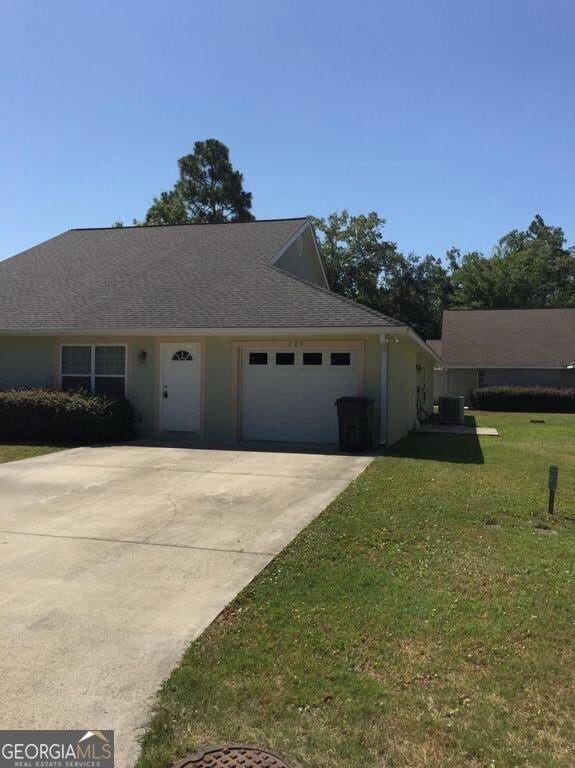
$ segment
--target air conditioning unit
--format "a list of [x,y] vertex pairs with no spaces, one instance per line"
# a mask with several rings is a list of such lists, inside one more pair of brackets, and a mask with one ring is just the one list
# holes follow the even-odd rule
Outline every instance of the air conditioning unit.
[[465,399],[463,396],[451,397],[441,396],[443,397],[439,397],[439,422],[442,424],[451,424],[464,425],[464,403]]

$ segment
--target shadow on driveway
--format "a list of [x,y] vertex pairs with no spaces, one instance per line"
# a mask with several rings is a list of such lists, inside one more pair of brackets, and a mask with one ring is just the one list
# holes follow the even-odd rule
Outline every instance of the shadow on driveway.
[[266,441],[210,442],[191,437],[186,437],[179,434],[175,435],[165,434],[139,438],[122,443],[110,444],[125,447],[173,448],[205,450],[243,452],[276,453],[311,454],[329,456],[361,456],[374,457],[379,455],[383,452],[378,449],[365,452],[347,453],[340,450],[338,445],[334,444],[299,443]]

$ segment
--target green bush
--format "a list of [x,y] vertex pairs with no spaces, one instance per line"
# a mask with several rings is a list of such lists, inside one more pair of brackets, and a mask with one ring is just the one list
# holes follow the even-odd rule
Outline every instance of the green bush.
[[472,401],[475,408],[482,410],[518,412],[542,412],[575,413],[575,388],[562,388],[530,386],[488,386],[476,389],[472,393]]
[[128,401],[123,399],[114,399],[81,391],[62,391],[54,389],[12,389],[0,391],[0,439],[10,441],[31,441],[91,443],[123,440],[132,437],[134,433],[133,422],[135,417]]

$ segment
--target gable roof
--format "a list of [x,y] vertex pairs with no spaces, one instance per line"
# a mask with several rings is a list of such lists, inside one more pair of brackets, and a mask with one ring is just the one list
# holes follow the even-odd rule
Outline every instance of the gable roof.
[[310,222],[307,218],[235,223],[71,230],[0,263],[0,331],[57,331],[231,328],[333,328],[387,326],[400,327],[404,324],[294,276],[272,265],[273,258],[285,243]]
[[446,310],[443,314],[442,336],[439,353],[446,367],[452,366],[480,368],[491,367],[518,367],[565,368],[575,357],[575,308],[562,309]]

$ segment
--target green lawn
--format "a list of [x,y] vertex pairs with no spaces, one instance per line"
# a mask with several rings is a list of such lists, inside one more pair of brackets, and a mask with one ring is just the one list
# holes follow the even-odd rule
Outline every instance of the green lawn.
[[43,445],[30,444],[23,443],[21,444],[0,444],[0,463],[2,463],[39,456],[48,453],[59,451],[74,446]]
[[[477,414],[478,425],[498,427],[501,437],[411,436],[373,464],[238,597],[199,640],[193,643],[160,692],[156,712],[144,740],[140,768],[165,765],[201,744],[242,740],[272,747],[312,768],[420,768],[573,766],[575,762],[575,415],[543,415],[546,424],[530,424],[530,414]],[[545,520],[547,470],[550,463],[560,464],[558,513],[551,523],[556,535],[538,532],[533,523]]]

